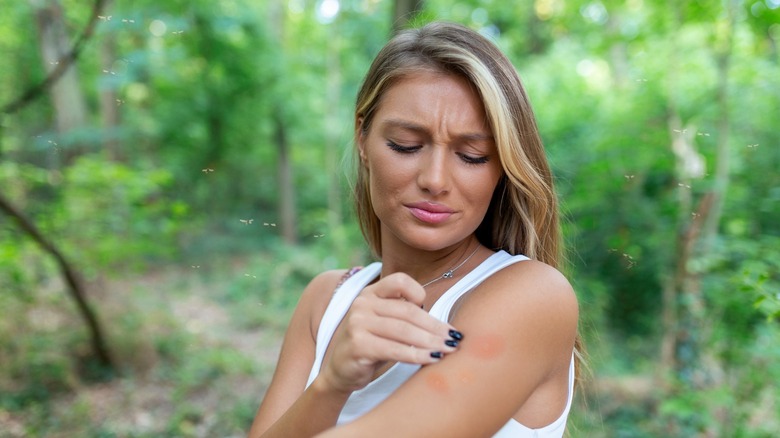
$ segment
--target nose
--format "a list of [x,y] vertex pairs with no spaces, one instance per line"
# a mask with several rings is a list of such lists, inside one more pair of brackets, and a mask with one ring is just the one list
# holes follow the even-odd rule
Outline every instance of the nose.
[[448,192],[450,188],[450,168],[447,161],[447,155],[444,148],[430,147],[426,155],[425,159],[420,160],[420,166],[418,172],[417,183],[421,190],[433,196],[437,196]]

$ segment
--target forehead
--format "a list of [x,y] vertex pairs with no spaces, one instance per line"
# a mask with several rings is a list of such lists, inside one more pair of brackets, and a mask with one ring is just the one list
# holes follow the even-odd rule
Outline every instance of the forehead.
[[466,79],[458,75],[427,70],[406,74],[385,90],[377,108],[376,117],[379,124],[384,119],[406,119],[416,123],[436,125],[443,123],[474,131],[490,131],[487,126],[484,105],[480,96],[475,87]]

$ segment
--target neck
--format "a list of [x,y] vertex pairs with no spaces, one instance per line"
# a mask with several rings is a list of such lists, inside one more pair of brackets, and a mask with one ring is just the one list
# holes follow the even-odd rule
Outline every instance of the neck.
[[[463,274],[468,272],[472,262],[479,259],[477,255],[481,246],[473,236],[452,246],[435,251],[427,251],[411,247],[395,248],[391,246],[387,247],[383,246],[382,263],[382,277],[398,272],[404,272],[421,284],[425,284],[440,277],[446,272],[457,267],[453,274],[454,279],[460,278]],[[436,283],[446,281],[442,280],[431,284],[431,288]],[[464,265],[458,266],[465,261]],[[470,259],[465,260],[473,255]]]

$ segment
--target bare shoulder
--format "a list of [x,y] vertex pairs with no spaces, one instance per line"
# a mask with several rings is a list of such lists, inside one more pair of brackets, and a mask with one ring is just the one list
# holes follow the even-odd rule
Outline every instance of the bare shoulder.
[[328,296],[329,300],[328,292],[332,294],[336,287],[349,270],[346,269],[334,269],[321,272],[312,279],[304,290],[302,298],[313,299],[322,298],[322,296]]
[[[510,265],[494,274],[464,298],[452,320],[453,325],[463,329],[464,333],[473,333],[486,339],[495,340],[517,354],[516,359],[533,355],[538,359],[536,363],[551,371],[568,365],[576,336],[579,313],[576,295],[568,280],[556,269],[539,261],[527,260]],[[542,372],[538,377],[544,379]]]
[[545,313],[550,312],[574,313],[570,316],[577,317],[577,298],[571,285],[564,275],[556,269],[542,262],[531,260],[528,260],[512,264],[497,272],[487,279],[464,300],[465,306],[493,305],[508,306],[509,308],[530,307]]
[[337,269],[322,272],[313,278],[303,291],[297,308],[308,314],[313,338],[316,338],[316,331],[319,325],[323,315],[333,295],[333,293],[348,271],[347,269]]

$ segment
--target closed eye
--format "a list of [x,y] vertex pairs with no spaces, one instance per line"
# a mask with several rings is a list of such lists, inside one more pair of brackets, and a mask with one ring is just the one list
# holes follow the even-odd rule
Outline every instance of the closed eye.
[[406,146],[400,145],[388,139],[387,145],[390,149],[396,152],[406,154],[410,154],[416,152],[422,148],[422,145]]
[[490,158],[489,156],[472,156],[467,154],[459,153],[458,155],[465,163],[470,164],[483,164],[488,162]]

